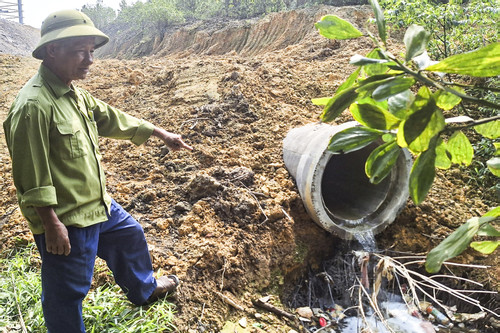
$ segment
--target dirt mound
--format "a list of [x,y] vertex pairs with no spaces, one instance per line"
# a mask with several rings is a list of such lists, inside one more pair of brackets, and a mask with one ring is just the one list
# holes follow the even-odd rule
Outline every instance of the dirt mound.
[[349,20],[360,27],[364,27],[366,17],[370,10],[368,6],[352,7],[348,6],[342,7],[321,6],[278,13],[272,13],[260,19],[256,18],[245,20],[214,20],[207,22],[199,22],[166,28],[165,30],[158,29],[155,33],[146,32],[131,28],[125,29],[117,27],[106,32],[113,37],[110,42],[99,50],[99,54],[105,57],[131,58],[151,55],[166,56],[176,54],[190,55],[194,54],[205,55],[220,55],[232,52],[242,56],[252,56],[266,52],[280,50],[303,41],[310,40],[312,36],[317,34],[314,25],[322,16],[333,12],[338,16]]
[[[205,52],[165,52],[168,56],[145,57],[135,60],[108,59],[96,62],[88,79],[79,83],[100,99],[172,131],[182,134],[188,144],[194,146],[194,152],[171,152],[154,139],[139,147],[123,141],[102,139],[101,144],[109,191],[114,198],[134,215],[144,228],[150,245],[155,269],[177,274],[183,281],[177,296],[178,311],[176,322],[180,331],[218,332],[227,320],[233,320],[256,313],[251,301],[262,295],[273,295],[279,306],[280,298],[309,269],[321,269],[321,263],[341,247],[349,245],[318,227],[306,214],[296,188],[282,161],[282,140],[291,128],[317,121],[321,109],[311,103],[309,99],[329,95],[355,69],[347,63],[354,53],[365,54],[371,47],[370,39],[331,42],[312,32],[312,28],[303,33],[300,43],[286,45],[274,36],[268,41],[280,46],[275,50],[260,44],[250,58],[233,52],[221,55]],[[482,202],[482,194],[464,183],[458,171],[440,175],[428,201],[418,208],[410,202],[398,219],[377,238],[381,247],[403,252],[424,253],[467,218],[484,213],[489,208]],[[9,156],[1,133],[0,174],[2,203],[0,207],[1,249],[31,240],[27,225],[17,209]],[[34,59],[0,55],[5,70],[0,79],[0,120],[4,120],[9,106],[18,90],[35,71],[39,63]],[[471,259],[494,267],[481,274],[471,269],[463,273],[471,278],[477,278],[489,288],[498,290],[498,257],[482,257],[468,251],[461,260]],[[281,332],[290,330],[281,319],[264,312],[259,319],[249,317],[249,326],[256,321],[265,332]],[[351,17],[358,17],[360,8],[344,8],[338,12]],[[105,272],[96,276],[97,283],[110,278]],[[240,311],[230,304],[229,298],[249,311]],[[239,49],[252,51],[249,43]],[[350,120],[345,113],[338,122]],[[270,18],[260,24],[267,27]],[[360,16],[360,23],[369,18]],[[270,17],[278,21],[277,14]]]
[[40,30],[27,25],[24,25],[14,22],[8,20],[0,19],[0,53],[23,56],[29,56],[37,44],[40,39]]

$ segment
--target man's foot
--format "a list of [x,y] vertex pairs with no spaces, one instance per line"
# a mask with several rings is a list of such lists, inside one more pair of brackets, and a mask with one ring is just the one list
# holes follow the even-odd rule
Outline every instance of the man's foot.
[[156,278],[157,284],[156,288],[148,299],[146,303],[148,304],[156,301],[161,298],[165,297],[169,293],[174,292],[180,283],[180,281],[176,275],[169,275],[167,276],[162,276],[157,279]]

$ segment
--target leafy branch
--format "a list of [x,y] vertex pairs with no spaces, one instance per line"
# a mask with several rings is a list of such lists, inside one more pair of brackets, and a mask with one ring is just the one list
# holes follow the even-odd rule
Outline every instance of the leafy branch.
[[[430,35],[423,27],[413,24],[406,31],[404,38],[406,52],[403,60],[386,51],[387,37],[384,15],[377,0],[369,0],[374,12],[379,39],[368,33],[375,46],[366,56],[354,55],[349,63],[358,67],[330,98],[314,99],[313,103],[324,106],[320,121],[331,122],[347,109],[360,126],[339,132],[331,138],[328,149],[335,153],[348,153],[365,147],[374,142],[382,142],[367,158],[365,169],[371,183],[378,184],[390,174],[402,149],[408,149],[416,158],[410,173],[409,190],[412,200],[418,205],[424,200],[434,181],[436,168],[447,169],[456,164],[468,166],[472,162],[474,150],[463,129],[472,128],[483,137],[493,140],[500,138],[500,116],[479,119],[465,118],[465,125],[456,126],[456,120],[445,119],[444,112],[451,110],[464,101],[499,110],[499,104],[467,94],[460,82],[443,81],[445,76],[464,77],[495,77],[500,75],[500,43],[493,43],[472,52],[453,55],[438,62],[431,60],[426,50]],[[315,25],[321,35],[331,39],[348,39],[362,37],[362,33],[348,22],[332,15],[326,15]],[[493,215],[480,221],[477,227],[467,229],[471,238],[461,236],[469,243],[472,238],[484,225],[488,225],[500,215],[499,210],[493,210]],[[428,258],[428,270],[435,271],[441,266],[436,263],[442,261],[443,253],[439,252]],[[495,157],[487,162],[489,170],[500,177],[500,157]],[[463,247],[461,243],[452,253],[456,256]],[[452,233],[452,241],[442,243],[456,245],[457,241]],[[480,87],[491,92],[498,91],[497,87],[490,88]],[[499,241],[491,243],[488,250],[499,245]],[[483,250],[480,244],[474,248]],[[500,155],[497,144],[496,156]],[[463,225],[470,226],[470,221]],[[460,228],[456,232],[461,233]]]

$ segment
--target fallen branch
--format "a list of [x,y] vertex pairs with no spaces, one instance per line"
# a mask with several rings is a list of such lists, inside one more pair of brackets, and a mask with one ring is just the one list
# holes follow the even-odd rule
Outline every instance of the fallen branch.
[[276,307],[259,299],[255,300],[252,300],[252,303],[256,306],[260,307],[266,310],[274,313],[280,316],[285,317],[290,320],[295,321],[297,318],[292,314]]
[[236,302],[236,301],[225,295],[220,292],[216,291],[218,292],[215,292],[226,304],[230,305],[238,310],[242,311],[246,311],[246,309],[241,305]]

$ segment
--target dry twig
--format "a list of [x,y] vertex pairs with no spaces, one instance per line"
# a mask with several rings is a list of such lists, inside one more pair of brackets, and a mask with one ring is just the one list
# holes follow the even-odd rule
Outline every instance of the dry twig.
[[[368,300],[372,308],[379,319],[390,332],[395,333],[392,329],[387,323],[379,307],[377,302],[371,298],[369,293],[365,288],[359,279],[357,278],[359,285],[360,290],[364,293]],[[362,308],[361,297],[360,295],[360,303],[359,307]],[[370,327],[366,320],[366,318],[364,318],[367,327]]]
[[[449,308],[438,300],[435,294],[439,291],[445,292],[461,300],[477,307],[481,310],[488,312],[499,318],[499,314],[481,305],[480,301],[476,300],[464,294],[467,293],[485,293],[485,290],[467,290],[463,291],[450,288],[439,282],[434,280],[435,277],[445,277],[462,281],[472,282],[470,280],[454,276],[445,276],[441,275],[429,277],[409,269],[407,266],[411,263],[401,263],[395,258],[374,254],[377,257],[381,260],[385,260],[390,263],[391,266],[394,273],[406,279],[410,288],[411,295],[417,305],[419,304],[417,290],[418,290],[428,297],[441,307],[450,313],[451,313]],[[469,265],[460,264],[460,266],[479,268],[487,268],[487,266]],[[425,262],[424,260],[417,260],[410,262],[421,264]],[[482,287],[483,285],[477,282],[473,283]],[[432,294],[425,289],[427,288],[431,290]],[[486,292],[489,293],[496,293],[494,292]]]
[[261,205],[259,200],[258,199],[250,189],[244,184],[240,180],[240,184],[247,189],[248,193],[255,199],[261,211],[265,218],[266,219],[259,224],[261,225],[268,221],[269,219]]
[[220,292],[216,291],[218,292],[215,292],[225,303],[232,306],[238,310],[243,311],[245,311],[245,308],[241,305],[236,302],[236,301]]

